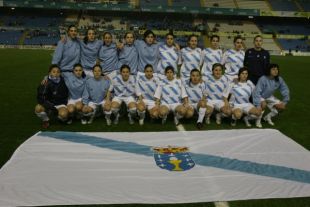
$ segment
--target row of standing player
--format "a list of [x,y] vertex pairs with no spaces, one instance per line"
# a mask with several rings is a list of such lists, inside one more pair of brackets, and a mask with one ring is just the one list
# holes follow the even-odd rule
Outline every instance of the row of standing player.
[[[289,99],[289,92],[288,88],[283,80],[279,75],[279,66],[275,64],[270,64],[268,74],[260,78],[256,87],[252,82],[248,80],[248,69],[244,67],[240,68],[238,74],[238,78],[233,84],[223,73],[223,65],[217,63],[212,66],[212,74],[202,78],[199,70],[195,69],[191,70],[189,79],[183,82],[175,77],[175,69],[169,65],[165,69],[165,74],[166,78],[160,79],[153,71],[152,65],[146,65],[143,73],[139,73],[135,76],[131,75],[129,65],[122,65],[120,69],[120,74],[113,78],[111,83],[110,79],[102,77],[102,67],[99,65],[93,66],[93,77],[87,78],[83,77],[83,67],[78,64],[74,66],[73,73],[68,73],[64,78],[60,76],[60,68],[56,65],[51,65],[47,83],[38,87],[38,104],[35,109],[36,114],[43,120],[43,127],[49,127],[48,111],[55,111],[58,115],[59,119],[71,122],[74,115],[80,116],[83,124],[92,123],[96,113],[100,108],[104,112],[107,123],[107,125],[111,125],[111,114],[114,114],[114,123],[118,124],[120,107],[123,102],[127,105],[129,121],[130,125],[134,123],[134,118],[138,113],[139,119],[139,124],[143,125],[146,111],[148,110],[151,118],[162,118],[162,122],[165,123],[168,115],[171,111],[174,115],[174,121],[177,126],[181,118],[191,118],[196,110],[198,114],[197,126],[200,130],[203,125],[203,120],[206,115],[205,121],[208,125],[210,122],[210,117],[215,110],[216,112],[216,123],[221,125],[221,117],[232,117],[232,126],[236,126],[236,122],[245,113],[244,120],[247,126],[250,127],[249,119],[256,119],[256,126],[261,127],[261,118],[267,105],[271,111],[264,118],[269,124],[273,125],[271,118],[277,114],[279,110],[283,110]],[[278,88],[283,96],[283,101],[279,100],[272,95]],[[251,96],[253,96],[253,105],[250,101]]]
[[243,50],[244,45],[242,37],[238,36],[233,39],[234,48],[228,50],[223,53],[219,46],[220,37],[216,35],[210,37],[211,46],[202,50],[198,46],[198,38],[194,35],[188,36],[188,46],[182,49],[175,43],[173,33],[167,33],[165,43],[157,42],[155,34],[149,30],[145,31],[143,40],[135,40],[133,32],[127,32],[124,37],[123,43],[115,43],[112,38],[112,34],[108,32],[103,34],[103,40],[97,40],[94,29],[89,29],[83,41],[77,38],[77,30],[75,26],[70,26],[66,38],[59,41],[53,57],[52,64],[58,64],[64,77],[68,72],[72,72],[73,66],[79,62],[82,66],[86,74],[92,76],[92,67],[96,64],[100,64],[103,70],[103,74],[108,75],[111,79],[116,76],[121,66],[125,64],[131,68],[131,74],[136,75],[138,71],[143,72],[145,65],[149,64],[154,67],[154,72],[165,76],[165,67],[171,66],[176,70],[181,65],[180,72],[182,81],[188,79],[190,75],[190,71],[195,68],[201,69],[202,78],[212,73],[212,65],[219,62],[225,66],[225,75],[231,79],[236,78],[240,67],[247,66],[250,71],[249,78],[255,85],[259,77],[261,77],[269,64],[269,53],[262,48],[262,37],[258,35],[254,39],[254,48],[250,49],[245,52]]

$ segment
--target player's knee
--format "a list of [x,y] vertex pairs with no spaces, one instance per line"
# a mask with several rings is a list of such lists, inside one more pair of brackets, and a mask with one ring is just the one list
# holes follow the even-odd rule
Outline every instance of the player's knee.
[[75,109],[75,106],[73,105],[68,105],[67,107],[68,111],[70,114],[74,113]]
[[137,106],[137,110],[141,112],[145,111],[145,107],[144,104],[140,103],[138,103]]
[[112,102],[111,104],[111,108],[120,108],[120,104],[117,102]]
[[131,102],[129,103],[128,104],[128,109],[131,109],[136,108],[136,103],[132,102]]
[[212,108],[213,107],[207,106],[206,110],[206,114],[209,115],[211,115],[212,114],[214,109]]
[[60,109],[58,112],[58,116],[63,119],[66,119],[68,116],[68,110],[66,109]]
[[83,106],[82,102],[77,102],[79,103],[76,103],[75,107],[76,111],[82,111]]
[[193,117],[194,113],[194,110],[192,109],[188,109],[185,114],[185,118],[189,118]]
[[236,110],[233,112],[233,116],[234,115],[236,119],[240,119],[242,115],[242,114],[241,110]]
[[40,113],[45,111],[44,107],[42,105],[38,104],[35,106],[35,113]]

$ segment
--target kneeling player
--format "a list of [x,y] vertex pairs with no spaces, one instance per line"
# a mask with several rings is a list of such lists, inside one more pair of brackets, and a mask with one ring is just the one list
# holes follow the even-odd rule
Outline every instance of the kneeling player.
[[200,129],[202,128],[202,124],[206,111],[206,98],[203,94],[203,93],[205,89],[205,85],[201,80],[201,75],[199,70],[197,69],[192,69],[190,73],[190,79],[185,83],[185,87],[188,97],[189,103],[189,107],[187,107],[187,110],[185,116],[186,118],[190,118],[193,116],[195,109],[198,113],[197,128]]
[[[265,110],[266,106],[270,109],[270,113],[267,114],[264,118],[265,121],[269,124],[273,126],[274,124],[272,120],[272,117],[276,116],[278,113],[286,108],[286,105],[290,99],[289,90],[287,86],[282,77],[279,76],[279,66],[276,64],[270,64],[269,68],[268,75],[264,76],[261,77],[258,82],[256,86],[255,90],[253,94],[253,102],[255,106],[262,109],[263,110],[262,115],[264,112],[264,108]],[[283,98],[282,102],[273,95],[278,88]]]
[[37,99],[38,103],[35,107],[35,112],[38,117],[43,121],[42,126],[44,128],[49,128],[49,118],[48,116],[49,112],[54,112],[58,114],[58,118],[62,121],[66,121],[68,117],[67,103],[68,99],[68,89],[65,83],[64,79],[61,75],[60,68],[56,65],[51,65],[49,68],[49,73],[46,84],[40,84],[37,91]]
[[164,124],[170,111],[174,112],[174,121],[176,125],[179,125],[179,119],[183,117],[186,113],[186,108],[188,107],[188,103],[187,96],[184,86],[182,84],[180,79],[176,79],[174,76],[174,68],[171,66],[166,66],[165,71],[166,79],[162,80],[162,82],[157,88],[154,97],[156,98],[156,102],[157,106],[161,101],[161,103],[159,111],[159,115],[162,119],[162,123]]
[[84,105],[83,110],[84,117],[82,120],[82,124],[87,124],[85,123],[91,124],[96,114],[100,109],[101,106],[105,116],[107,125],[111,125],[111,121],[110,118],[111,112],[110,89],[111,83],[109,79],[105,78],[101,75],[102,73],[102,69],[100,65],[95,65],[93,68],[93,77],[89,77],[86,82],[86,83],[82,98],[82,101]]
[[232,120],[231,124],[232,126],[236,126],[237,120],[241,118],[243,114],[247,114],[244,118],[245,123],[247,127],[251,127],[249,120],[253,118],[257,120],[256,122],[256,126],[260,128],[262,127],[259,121],[261,113],[262,112],[251,103],[250,102],[250,98],[253,91],[255,87],[253,83],[249,80],[247,80],[248,78],[248,69],[245,67],[243,67],[239,69],[238,76],[238,82],[233,84],[231,89],[230,92],[231,96],[230,101],[232,108]]
[[147,64],[144,69],[144,73],[138,72],[137,76],[136,87],[135,86],[137,97],[138,95],[137,110],[138,114],[140,118],[139,120],[139,124],[142,125],[144,124],[145,112],[146,108],[148,110],[151,118],[158,118],[159,108],[159,106],[155,104],[155,100],[154,95],[156,89],[159,84],[159,80],[157,76],[154,76],[153,72],[153,68],[152,65]]
[[134,124],[134,118],[136,115],[136,111],[135,90],[135,77],[131,75],[130,74],[130,67],[127,65],[122,65],[120,69],[120,74],[113,78],[112,83],[114,93],[114,97],[112,101],[112,113],[115,115],[114,124],[118,124],[119,118],[119,112],[121,105],[124,101],[127,107],[129,120],[129,124]]

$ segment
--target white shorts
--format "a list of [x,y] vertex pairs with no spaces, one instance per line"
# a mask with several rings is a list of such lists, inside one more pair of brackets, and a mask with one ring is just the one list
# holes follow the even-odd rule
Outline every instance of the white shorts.
[[82,102],[82,98],[78,98],[80,99],[69,99],[67,105],[74,105],[79,102]]
[[99,103],[89,102],[88,105],[90,107],[95,111],[96,110],[98,106],[103,106],[105,104],[105,100],[103,100],[103,101]]
[[233,104],[232,109],[232,110],[239,109],[243,112],[243,113],[248,115],[250,110],[253,108],[255,108],[255,106],[253,104],[249,103],[246,103],[242,104]]
[[220,110],[225,104],[223,100],[207,100],[207,106],[209,106],[213,108],[218,111],[220,111]]
[[123,102],[125,102],[126,106],[128,106],[128,104],[132,102],[136,102],[134,98],[135,97],[129,96],[131,97],[117,97],[117,96],[113,98],[112,101],[112,102],[116,102],[120,104]]
[[165,106],[169,109],[170,113],[171,111],[174,112],[175,112],[175,109],[179,106],[183,104],[179,103],[169,104],[164,103],[162,104],[161,105],[161,106]]
[[274,96],[269,96],[271,97],[265,98],[267,99],[261,98],[261,102],[264,101],[266,101],[267,105],[268,108],[271,109],[272,109],[274,105],[281,103],[281,101]]
[[63,104],[59,105],[55,105],[54,107],[57,109],[63,108],[67,108],[67,106]]
[[142,100],[147,108],[147,110],[150,110],[155,107],[155,101],[153,100],[144,99]]

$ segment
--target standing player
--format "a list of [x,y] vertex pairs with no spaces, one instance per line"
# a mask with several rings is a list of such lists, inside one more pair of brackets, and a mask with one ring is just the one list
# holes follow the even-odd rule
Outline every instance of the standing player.
[[99,52],[98,56],[100,63],[101,66],[103,70],[103,74],[109,76],[109,77],[111,80],[117,75],[118,65],[118,53],[116,44],[113,42],[112,41],[112,34],[108,32],[105,32],[103,35],[103,44],[100,49]]
[[124,40],[125,42],[121,48],[119,52],[118,68],[121,68],[123,64],[124,65],[128,65],[130,69],[130,73],[134,75],[138,74],[137,73],[138,67],[138,52],[135,46],[134,47],[134,42],[135,40],[133,32],[127,32],[124,37]]
[[263,49],[262,47],[263,41],[262,35],[258,35],[254,37],[254,48],[249,49],[245,52],[244,65],[245,66],[249,68],[249,79],[256,85],[259,78],[267,73],[266,72],[266,71],[270,63],[270,56],[268,51]]
[[223,57],[222,51],[223,50],[219,49],[219,45],[220,37],[217,35],[213,35],[210,37],[211,47],[207,48],[205,48],[202,52],[202,56],[200,65],[203,65],[201,69],[201,73],[203,77],[206,77],[208,75],[212,74],[212,68],[213,64],[222,62],[222,55]]
[[38,117],[42,120],[42,128],[49,128],[49,119],[48,115],[50,111],[58,114],[58,118],[62,121],[66,121],[68,117],[67,103],[68,97],[68,90],[63,78],[61,75],[60,68],[56,65],[51,65],[49,68],[49,73],[48,78],[46,84],[40,84],[37,91],[37,99],[38,103],[35,107],[35,112]]
[[134,118],[136,115],[136,111],[135,90],[135,77],[131,75],[130,74],[130,67],[127,65],[122,65],[120,69],[120,75],[118,75],[112,80],[112,84],[114,93],[114,97],[112,100],[112,112],[115,116],[114,124],[118,124],[119,118],[119,112],[121,105],[124,101],[127,107],[129,120],[129,124],[134,124]]
[[[262,111],[257,108],[251,103],[250,102],[250,98],[255,87],[253,83],[249,80],[248,79],[248,69],[245,67],[241,67],[238,73],[238,82],[233,84],[230,91],[231,97],[230,96],[230,101],[232,108],[232,120],[231,124],[232,126],[236,126],[237,121],[241,118],[244,113],[245,115],[244,120],[247,127],[251,127],[251,125],[249,121],[250,118],[251,120],[253,115],[256,120],[260,119],[261,112]],[[260,121],[256,121],[256,125],[259,129],[260,128],[262,127],[260,123]]]
[[154,96],[156,99],[156,104],[158,105],[161,103],[159,111],[159,115],[162,119],[162,121],[163,125],[166,121],[169,112],[173,112],[174,114],[174,121],[175,125],[179,125],[179,119],[181,119],[186,113],[186,108],[188,107],[188,103],[187,96],[185,89],[180,80],[175,78],[175,74],[174,73],[175,69],[171,66],[167,66],[165,70],[166,78],[167,79],[162,80],[162,82],[157,88]]
[[[102,73],[102,69],[100,65],[95,65],[93,68],[93,77],[89,77],[86,81],[85,87],[82,98],[82,103],[84,104],[83,111],[84,117],[82,120],[82,124],[87,124],[85,123],[91,124],[96,114],[102,109],[105,115],[106,122],[108,126],[112,124],[110,119],[111,113],[111,109],[110,92],[109,90],[111,85],[111,81],[101,75]],[[88,121],[86,120],[88,117]]]
[[154,95],[155,91],[159,84],[159,80],[153,73],[153,69],[152,65],[147,65],[145,66],[144,73],[142,73],[138,72],[135,89],[136,89],[136,94],[138,98],[137,107],[137,111],[140,118],[139,120],[139,124],[142,125],[144,124],[145,113],[146,109],[148,110],[151,118],[158,118],[159,108],[159,106],[155,104],[155,100]]
[[179,49],[180,50],[179,46],[174,42],[174,36],[172,33],[168,33],[167,35],[166,33],[166,43],[159,46],[159,61],[157,67],[157,72],[161,78],[165,78],[165,69],[167,66],[171,66],[176,70],[175,73],[176,75],[177,71],[178,63],[180,53]]
[[[256,86],[255,90],[253,94],[253,102],[256,107],[263,110],[262,115],[266,106],[270,109],[270,113],[269,113],[263,118],[269,125],[275,126],[271,118],[278,115],[279,111],[283,111],[285,109],[288,102],[290,98],[289,90],[287,86],[282,77],[279,76],[279,66],[276,64],[269,64],[268,71],[267,75],[261,77],[258,82]],[[282,102],[273,95],[278,88],[283,98]]]
[[58,65],[60,68],[63,76],[66,76],[67,74],[72,72],[73,68],[74,65],[80,62],[80,51],[81,51],[79,42],[77,38],[77,28],[73,25],[72,25],[68,27],[68,28],[66,41],[60,40],[57,45],[56,49],[53,56],[52,63]]
[[210,124],[210,117],[215,109],[218,113],[216,115],[216,122],[217,124],[221,124],[221,120],[222,116],[225,117],[229,117],[231,114],[231,109],[227,98],[228,98],[230,87],[230,82],[228,78],[226,76],[222,75],[223,71],[223,65],[217,63],[213,65],[212,70],[212,75],[207,76],[205,79],[205,89],[204,94],[207,98],[207,109],[206,116],[207,114],[206,120],[206,124]]
[[83,74],[83,69],[81,65],[82,64],[78,64],[74,65],[73,73],[69,74],[65,77],[65,82],[68,88],[69,92],[69,98],[67,106],[69,114],[69,119],[67,123],[70,124],[72,123],[72,117],[73,119],[75,113],[77,113],[77,115],[81,115],[82,113],[83,105],[82,100],[82,96],[84,91],[86,80],[84,72]]
[[[135,40],[134,44],[137,50],[139,59],[138,67],[138,71],[143,72],[144,69],[147,64],[149,64],[155,67],[158,65],[158,54],[159,46],[160,44],[156,42],[156,37],[152,30],[146,30],[144,33],[144,39],[142,40]],[[157,70],[155,70],[153,71],[157,73]]]
[[223,56],[222,63],[225,67],[225,76],[227,76],[231,82],[232,81],[238,78],[238,72],[241,67],[243,67],[244,56],[245,54],[243,50],[242,51],[243,45],[243,40],[241,36],[236,36],[234,39],[234,49],[230,49],[225,52]]
[[83,41],[79,41],[81,46],[81,59],[80,61],[82,66],[85,71],[85,74],[88,76],[93,76],[93,68],[96,64],[98,57],[99,50],[102,44],[102,41],[96,39],[96,34],[94,29],[88,29]]
[[180,64],[182,64],[180,69],[182,82],[183,82],[189,79],[191,70],[196,68],[200,68],[201,56],[201,49],[197,47],[198,43],[198,37],[195,35],[190,35],[188,38],[188,47],[183,48],[181,51],[181,57],[179,63]]
[[197,69],[193,69],[190,74],[190,79],[186,82],[185,87],[188,97],[189,102],[189,106],[187,109],[185,116],[187,118],[191,118],[194,114],[195,109],[198,113],[197,128],[200,129],[203,127],[202,123],[205,116],[206,110],[206,98],[204,95],[205,86],[204,82],[201,82],[201,75],[199,70]]

